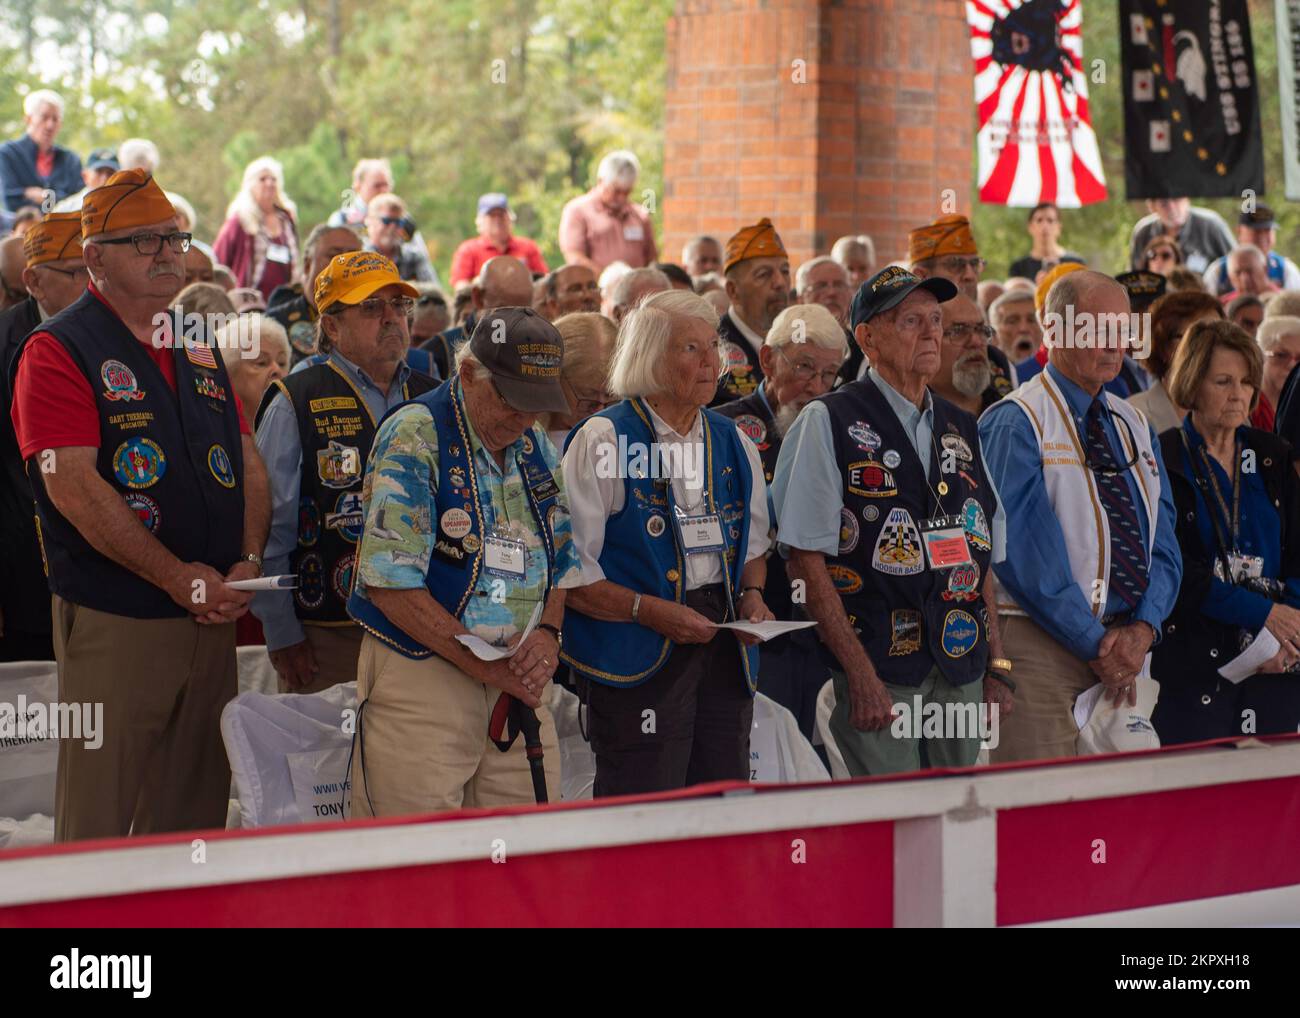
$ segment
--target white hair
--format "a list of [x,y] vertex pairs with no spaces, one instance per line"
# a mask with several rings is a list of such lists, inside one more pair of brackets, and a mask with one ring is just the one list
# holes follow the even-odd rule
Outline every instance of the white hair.
[[793,343],[797,345],[809,344],[820,348],[837,350],[844,359],[849,352],[845,331],[829,310],[819,304],[806,303],[789,306],[778,314],[767,334],[765,346],[780,348]]
[[361,158],[354,167],[352,178],[354,186],[362,182],[367,174],[374,169],[382,169],[386,175],[391,185],[394,179],[390,161],[386,158]]
[[43,105],[53,105],[62,117],[65,107],[65,102],[59,94],[49,89],[39,89],[33,91],[26,96],[23,103],[24,116],[34,116]]
[[155,174],[160,162],[160,153],[155,144],[147,139],[139,138],[131,138],[121,143],[118,149],[118,162],[122,170],[138,168],[146,170],[150,175]]
[[296,223],[297,215],[296,205],[285,195],[283,167],[278,161],[268,155],[252,161],[245,169],[240,190],[231,202],[227,210],[227,218],[233,215],[238,217],[245,232],[253,236],[259,232],[262,222],[262,214],[252,194],[252,187],[262,172],[269,169],[276,178],[277,191],[275,204],[290,214]]
[[841,270],[847,284],[847,273],[842,264],[831,256],[819,256],[802,263],[797,270],[795,278],[795,286],[796,294],[802,295],[807,284],[809,276],[813,270],[827,264],[834,265]]
[[259,353],[263,344],[269,341],[282,345],[287,354],[293,355],[286,330],[280,323],[260,313],[240,313],[215,329],[213,333],[214,339],[228,369],[232,371],[241,364],[249,365]]
[[609,390],[621,398],[645,397],[662,392],[665,387],[657,375],[657,369],[667,355],[674,331],[684,319],[696,319],[707,322],[711,329],[717,330],[719,317],[708,301],[688,291],[671,289],[649,295],[625,316],[620,326],[609,375]]
[[193,207],[189,201],[179,194],[173,192],[165,191],[164,193],[176,212],[187,217],[189,222],[188,232],[193,232],[198,223],[197,216]]
[[611,263],[599,274],[598,285],[603,298],[612,294],[613,289],[621,278],[631,271],[631,267],[626,263],[620,260]]
[[1228,255],[1228,265],[1232,264],[1232,259],[1236,256],[1238,264],[1240,264],[1240,256],[1248,256],[1258,264],[1267,265],[1267,259],[1263,252],[1258,246],[1251,244],[1242,244],[1234,248]]
[[1282,315],[1270,318],[1265,317],[1256,334],[1256,341],[1262,350],[1266,353],[1273,349],[1281,338],[1288,335],[1300,335],[1300,317]]
[[874,265],[876,261],[874,242],[869,235],[850,235],[839,238],[833,246],[831,256],[836,261],[843,265],[853,253],[860,253],[864,255],[869,265]]
[[1033,305],[1035,300],[1035,294],[1033,290],[1022,288],[1014,288],[1006,290],[990,303],[987,313],[987,317],[990,321],[994,320],[996,313],[1004,306],[1016,303],[1028,303]]
[[614,306],[627,306],[651,288],[660,291],[670,289],[672,284],[664,273],[652,267],[645,267],[630,270],[620,277],[614,286],[610,298]]
[[598,164],[597,179],[600,183],[618,183],[630,188],[635,182],[640,172],[640,164],[635,154],[625,149],[607,153]]

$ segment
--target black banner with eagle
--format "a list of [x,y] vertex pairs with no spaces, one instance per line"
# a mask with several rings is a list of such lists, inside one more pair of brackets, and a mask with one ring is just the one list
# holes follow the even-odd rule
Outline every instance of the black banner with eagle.
[[1256,75],[1247,0],[1202,0],[1174,3],[1163,0],[1120,0],[1120,29],[1124,93],[1126,190],[1128,200],[1167,197],[1240,197],[1247,188],[1261,194],[1265,188],[1259,113],[1259,89]]

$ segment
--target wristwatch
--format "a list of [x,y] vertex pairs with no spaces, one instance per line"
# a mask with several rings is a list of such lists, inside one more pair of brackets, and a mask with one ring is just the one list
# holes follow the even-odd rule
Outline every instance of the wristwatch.
[[259,576],[263,573],[263,559],[259,554],[250,552],[240,556],[239,562],[249,562],[255,565],[257,568]]

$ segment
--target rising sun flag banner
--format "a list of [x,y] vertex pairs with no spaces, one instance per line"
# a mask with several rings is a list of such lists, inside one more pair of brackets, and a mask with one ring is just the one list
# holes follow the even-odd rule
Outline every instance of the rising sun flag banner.
[[980,119],[977,138],[979,197],[985,203],[1025,208],[1049,201],[1063,208],[1076,208],[1107,199],[1107,190],[1096,137],[1090,119],[1087,84],[1082,57],[1082,0],[966,0],[975,72],[975,95]]

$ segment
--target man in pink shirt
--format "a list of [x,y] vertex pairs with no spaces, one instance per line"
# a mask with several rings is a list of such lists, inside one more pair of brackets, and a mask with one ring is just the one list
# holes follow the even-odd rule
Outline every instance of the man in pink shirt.
[[567,263],[585,265],[598,274],[611,263],[620,260],[632,268],[648,266],[657,260],[658,253],[649,212],[643,206],[628,201],[639,174],[639,162],[631,151],[615,151],[606,155],[599,163],[596,186],[586,194],[570,201],[563,210],[559,231],[559,245]]
[[537,244],[530,239],[514,236],[511,229],[516,218],[508,205],[507,195],[500,193],[489,193],[481,196],[478,202],[476,220],[479,236],[462,242],[454,253],[451,269],[451,281],[453,288],[472,282],[477,278],[482,267],[489,259],[502,255],[509,255],[524,263],[534,275],[544,275],[548,270]]

